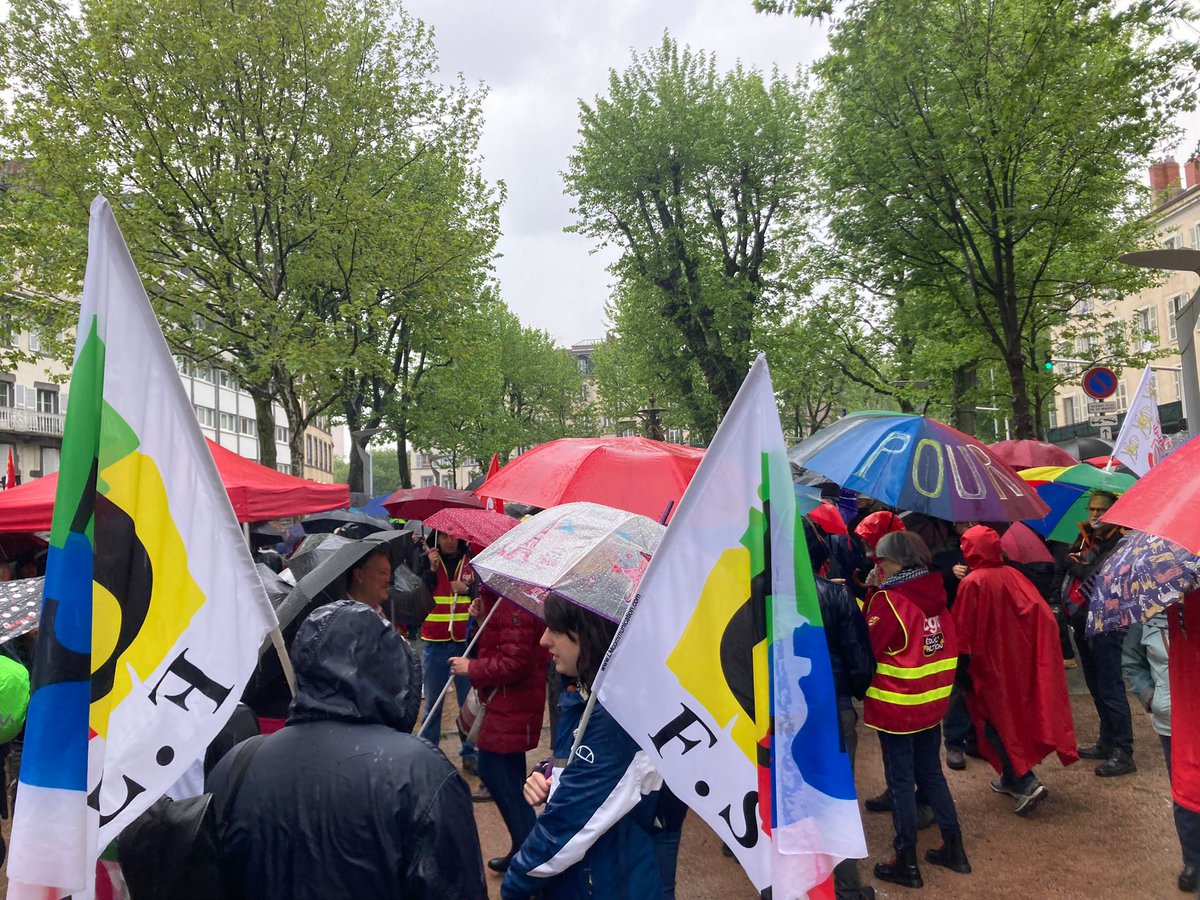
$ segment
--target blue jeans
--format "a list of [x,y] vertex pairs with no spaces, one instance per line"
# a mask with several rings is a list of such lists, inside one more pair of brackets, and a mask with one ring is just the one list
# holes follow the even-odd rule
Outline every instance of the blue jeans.
[[[1174,820],[1181,847],[1184,866],[1200,866],[1200,814],[1173,802]],[[1171,736],[1160,736],[1169,779],[1172,771]]]
[[1001,762],[1001,776],[1004,784],[1023,794],[1029,792],[1037,784],[1038,780],[1032,769],[1027,772],[1020,774],[1016,773],[999,734],[990,722],[985,725],[985,736],[996,750]]
[[944,838],[961,834],[955,806],[941,766],[941,728],[939,724],[925,730],[910,734],[895,734],[879,731],[886,780],[892,803],[892,814],[895,831],[894,848],[900,853],[917,847],[917,811],[914,784],[922,789]]
[[[426,702],[426,712],[436,699],[450,676],[449,658],[463,656],[466,648],[465,642],[444,641],[440,642],[423,641],[424,694]],[[436,745],[440,744],[441,727],[445,709],[445,699],[436,714],[422,725],[419,736]],[[454,680],[454,688],[460,708],[464,702],[471,685],[465,676],[457,676]],[[463,757],[473,756],[475,751],[474,745],[464,742],[461,753]]]
[[480,749],[478,753],[478,772],[480,779],[491,795],[510,835],[511,846],[509,854],[513,854],[519,849],[534,827],[536,820],[534,809],[524,800],[523,787],[526,777],[526,756],[524,752],[496,753]]

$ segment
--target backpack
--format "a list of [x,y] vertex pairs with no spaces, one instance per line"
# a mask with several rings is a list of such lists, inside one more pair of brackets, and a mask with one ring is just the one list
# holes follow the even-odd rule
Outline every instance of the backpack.
[[221,839],[227,818],[254,755],[264,736],[254,736],[233,751],[238,753],[231,766],[230,776],[222,797],[209,793],[176,801],[164,795],[122,831],[118,839],[118,859],[132,900],[215,900],[238,895],[238,890],[230,884],[225,871],[221,850]]

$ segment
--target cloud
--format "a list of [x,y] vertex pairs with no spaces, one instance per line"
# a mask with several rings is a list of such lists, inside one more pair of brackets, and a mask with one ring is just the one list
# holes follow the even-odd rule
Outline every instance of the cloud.
[[562,345],[603,335],[611,275],[605,270],[615,257],[613,249],[594,253],[592,241],[562,231],[574,221],[560,174],[577,139],[579,99],[591,100],[607,91],[609,69],[625,69],[634,50],[641,53],[660,43],[665,29],[689,47],[716,52],[720,67],[731,68],[736,61],[765,70],[777,65],[786,72],[815,59],[826,48],[822,29],[793,18],[757,15],[750,0],[610,0],[604,3],[581,3],[576,0],[533,0],[504,4],[489,0],[410,0],[406,11],[433,26],[443,75],[448,82],[461,73],[468,83],[484,82],[489,89],[481,149],[486,177],[507,182],[509,198],[502,212],[497,273],[504,298],[525,324],[546,330]]

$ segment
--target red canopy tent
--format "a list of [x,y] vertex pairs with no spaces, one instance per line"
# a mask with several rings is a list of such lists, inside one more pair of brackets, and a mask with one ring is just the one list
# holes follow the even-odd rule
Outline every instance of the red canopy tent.
[[[294,516],[349,506],[349,488],[345,484],[326,485],[278,472],[238,455],[208,439],[208,445],[239,522],[260,521],[285,516]],[[50,530],[58,476],[52,474],[0,493],[0,532],[30,532]]]

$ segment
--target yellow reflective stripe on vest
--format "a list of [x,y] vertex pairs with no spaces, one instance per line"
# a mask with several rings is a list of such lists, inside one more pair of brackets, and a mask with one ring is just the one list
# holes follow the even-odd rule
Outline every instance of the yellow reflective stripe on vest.
[[884,702],[905,706],[916,706],[946,698],[951,694],[952,684],[917,694],[907,694],[884,690],[874,687],[868,688],[865,696]]
[[927,665],[911,668],[894,666],[883,663],[877,663],[876,670],[877,674],[903,679],[917,679],[957,668],[957,657],[951,657]]
[[465,613],[442,614],[436,613],[432,613],[426,616],[426,621],[441,622],[454,622],[465,621],[469,619],[469,614]]

